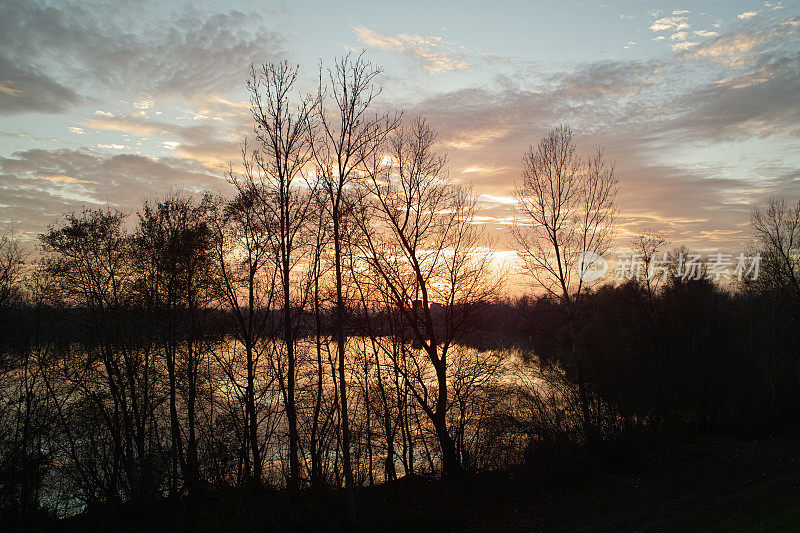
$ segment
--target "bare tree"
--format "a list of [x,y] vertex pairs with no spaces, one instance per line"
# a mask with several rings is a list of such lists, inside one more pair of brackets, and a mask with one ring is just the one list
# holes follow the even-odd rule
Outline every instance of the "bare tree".
[[[394,306],[384,298],[385,291],[378,291],[366,276],[364,277],[355,277],[356,284],[361,302],[362,319],[361,328],[363,339],[363,352],[364,394],[366,403],[372,401],[374,395],[381,410],[386,454],[384,464],[384,479],[388,481],[395,480],[397,476],[395,465],[395,436],[400,423],[401,414],[394,406],[395,395],[391,393],[389,381],[383,377],[388,372],[387,367],[386,347],[381,345],[386,341],[387,332],[392,337],[389,323]],[[371,368],[375,369],[376,394],[371,394],[369,380]],[[371,442],[368,440],[368,452],[370,461],[369,480],[373,483]],[[371,404],[367,403],[367,415],[368,421]]]
[[800,314],[800,201],[795,205],[787,204],[783,198],[776,198],[771,200],[766,210],[755,208],[752,213],[751,219],[756,235],[763,249],[764,263],[762,269],[781,290],[791,292]]
[[112,460],[100,468],[111,468],[106,480],[95,479],[114,500],[122,487],[133,501],[144,502],[156,496],[152,454],[154,406],[157,402],[155,386],[156,375],[155,360],[147,342],[126,318],[132,295],[131,239],[123,227],[124,215],[116,211],[86,210],[80,215],[70,214],[40,237],[47,257],[45,268],[57,283],[61,302],[74,305],[77,325],[87,328],[87,338],[75,360],[63,365],[63,378],[79,390],[84,402],[102,422],[112,443]]
[[[53,428],[55,421],[44,383],[44,361],[52,350],[52,344],[40,327],[42,313],[28,314],[24,320],[19,320],[28,304],[37,305],[37,296],[32,289],[35,271],[25,272],[24,265],[29,253],[12,226],[0,232],[0,513],[10,528],[26,524],[26,520],[39,511],[47,492],[47,479],[58,456],[56,449],[58,445],[57,433]],[[19,346],[19,338],[25,338],[24,346]]]
[[299,442],[295,394],[297,357],[296,335],[300,314],[292,309],[302,310],[309,295],[308,276],[297,275],[297,271],[307,249],[304,232],[312,205],[314,184],[305,179],[303,171],[311,156],[308,138],[308,114],[311,107],[302,101],[294,109],[290,99],[298,71],[297,67],[291,68],[285,61],[277,64],[266,62],[258,73],[252,68],[249,83],[251,110],[256,125],[255,133],[261,147],[254,155],[258,166],[257,183],[251,179],[255,177],[251,172],[247,186],[260,198],[264,224],[274,229],[270,234],[272,250],[271,256],[275,262],[279,278],[283,316],[283,337],[286,354],[286,372],[279,372],[289,432],[289,456],[290,472],[288,483],[290,490],[297,491],[300,479]]
[[13,228],[8,228],[0,234],[0,306],[7,305],[19,296],[21,284],[23,265],[26,257],[26,253],[19,239],[15,233]]
[[667,239],[655,233],[646,230],[630,242],[635,255],[640,257],[644,272],[644,285],[647,295],[647,311],[649,319],[652,321],[654,311],[653,307],[654,303],[654,296],[659,286],[669,274],[669,261],[665,261],[667,256],[662,256],[662,261],[668,264],[657,267],[658,260],[657,255],[662,248],[670,242]]
[[[330,338],[325,327],[324,306],[327,299],[325,280],[330,273],[330,262],[326,253],[330,237],[329,221],[324,213],[323,198],[315,193],[313,207],[309,215],[309,224],[312,229],[312,251],[310,255],[308,273],[310,280],[311,301],[313,317],[313,335],[314,367],[310,373],[314,376],[312,385],[313,397],[310,418],[307,422],[308,440],[308,447],[311,463],[310,474],[311,486],[318,487],[324,484],[324,458],[328,441],[332,438],[337,404],[335,369],[330,348]],[[329,391],[334,391],[332,399],[329,396]],[[328,367],[331,372],[328,376]]]
[[260,198],[247,184],[253,182],[257,165],[245,142],[242,148],[244,172],[242,177],[231,171],[228,176],[240,193],[226,205],[215,221],[216,243],[215,257],[219,298],[232,317],[232,329],[236,340],[245,350],[245,366],[244,386],[240,386],[236,364],[223,364],[233,387],[242,394],[244,404],[246,433],[244,458],[247,481],[251,483],[261,484],[263,465],[259,435],[259,415],[256,405],[256,388],[261,357],[268,348],[266,344],[270,323],[270,310],[275,299],[277,276],[272,250],[270,233],[272,228],[266,227],[259,213],[261,207]]
[[467,189],[451,183],[444,171],[446,159],[432,151],[437,135],[422,119],[417,119],[410,128],[400,130],[391,138],[387,159],[381,154],[374,155],[371,161],[363,211],[364,254],[375,284],[399,311],[413,334],[414,341],[422,348],[435,373],[435,382],[432,389],[421,366],[417,363],[415,371],[404,376],[420,406],[433,424],[440,447],[445,476],[457,476],[463,469],[447,422],[448,400],[448,354],[455,341],[470,330],[469,318],[477,306],[493,298],[499,283],[493,278],[488,254],[480,248],[488,245],[475,221],[476,201]]
[[610,246],[615,215],[615,199],[618,181],[614,172],[614,165],[607,162],[601,149],[583,160],[577,153],[572,130],[567,126],[559,125],[527,150],[524,156],[522,178],[516,189],[517,205],[520,216],[512,227],[512,234],[518,243],[518,253],[526,270],[540,287],[561,302],[569,327],[569,348],[576,370],[587,438],[590,438],[591,428],[589,405],[581,361],[576,353],[574,325],[584,287],[580,263],[585,251],[602,256]]
[[[209,304],[209,290],[215,244],[210,215],[215,207],[213,198],[207,194],[197,204],[191,196],[174,192],[156,204],[146,203],[138,214],[139,222],[137,230],[133,237],[134,261],[137,269],[138,287],[143,307],[153,312],[156,317],[168,375],[172,472],[170,478],[170,492],[174,498],[178,493],[178,468],[190,490],[196,487],[200,476],[197,452],[196,405],[200,366],[205,355],[200,321],[201,311]],[[184,452],[178,402],[179,390],[185,390],[185,425],[188,433],[185,454]]]
[[370,116],[371,106],[379,91],[373,83],[381,70],[365,60],[362,54],[354,57],[349,54],[336,60],[333,68],[326,71],[320,66],[319,83],[313,119],[310,124],[311,149],[321,192],[325,199],[324,206],[331,223],[331,240],[334,248],[333,257],[336,296],[335,313],[335,330],[338,358],[339,395],[342,441],[343,466],[348,502],[348,515],[354,519],[353,490],[354,486],[350,453],[350,432],[348,414],[345,363],[346,336],[345,332],[347,312],[343,270],[346,265],[343,259],[346,230],[345,224],[352,206],[347,197],[349,185],[359,178],[367,159],[374,155],[396,123],[388,114]]

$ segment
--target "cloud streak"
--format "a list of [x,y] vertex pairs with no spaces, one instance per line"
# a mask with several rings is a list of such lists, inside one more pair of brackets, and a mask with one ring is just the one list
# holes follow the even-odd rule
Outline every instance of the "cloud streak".
[[466,59],[463,51],[447,49],[442,37],[436,36],[425,36],[414,34],[385,35],[364,26],[355,26],[354,31],[360,44],[366,47],[392,51],[410,56],[419,61],[425,70],[431,73],[438,73],[448,71],[462,70],[467,68],[471,65]]

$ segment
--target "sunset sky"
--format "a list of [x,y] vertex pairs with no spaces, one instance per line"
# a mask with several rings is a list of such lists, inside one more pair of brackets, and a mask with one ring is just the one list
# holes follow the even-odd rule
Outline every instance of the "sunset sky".
[[23,232],[38,233],[65,211],[106,205],[132,211],[146,199],[176,188],[227,192],[223,169],[238,156],[240,140],[252,130],[244,84],[249,63],[285,59],[301,65],[300,91],[312,90],[320,60],[327,63],[349,50],[366,52],[367,58],[384,67],[380,107],[403,110],[406,116],[424,115],[439,132],[440,150],[448,154],[451,176],[473,184],[483,203],[481,217],[499,237],[499,247],[511,248],[505,226],[513,217],[513,189],[524,149],[560,121],[573,126],[582,151],[603,145],[620,178],[618,242],[624,243],[646,227],[699,251],[741,252],[750,240],[749,210],[774,195],[800,199],[800,4],[796,2],[502,2],[396,2],[382,6],[377,2],[224,2],[224,9],[205,1],[171,2],[132,1],[124,4],[1,0],[0,15],[0,224],[15,223]]

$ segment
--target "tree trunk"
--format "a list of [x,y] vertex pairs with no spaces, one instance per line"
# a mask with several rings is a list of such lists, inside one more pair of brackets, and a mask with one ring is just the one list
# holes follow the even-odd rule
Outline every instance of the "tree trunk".
[[288,360],[287,379],[287,400],[286,411],[289,433],[289,451],[290,473],[287,488],[292,492],[299,491],[300,471],[300,465],[298,455],[299,441],[295,400],[295,350],[291,320],[291,314],[289,288],[289,268],[288,259],[283,264],[284,274],[284,338]]
[[187,467],[187,477],[186,481],[190,492],[196,489],[199,481],[199,467],[197,449],[196,426],[196,407],[197,385],[197,370],[196,356],[193,343],[189,342],[187,347],[188,353],[188,388],[187,407],[188,429],[189,433],[188,437],[186,461]]
[[449,432],[446,419],[447,401],[446,361],[442,358],[435,366],[437,375],[438,389],[436,407],[432,420],[437,437],[441,448],[443,467],[443,473],[445,477],[453,478],[458,477],[463,473],[463,468],[459,459],[454,442]]
[[347,400],[347,387],[345,367],[345,353],[346,343],[344,323],[345,319],[341,257],[341,244],[339,212],[339,203],[337,198],[333,212],[333,231],[337,305],[336,306],[336,327],[340,405],[343,465],[345,481],[347,514],[351,522],[355,520],[354,483],[351,465],[350,448],[350,437]]
[[255,372],[253,358],[253,348],[249,343],[246,347],[247,365],[246,411],[247,409],[249,432],[249,445],[251,449],[252,459],[250,478],[250,483],[257,486],[261,484],[261,465],[260,450],[258,440],[258,423],[254,397],[255,377]]

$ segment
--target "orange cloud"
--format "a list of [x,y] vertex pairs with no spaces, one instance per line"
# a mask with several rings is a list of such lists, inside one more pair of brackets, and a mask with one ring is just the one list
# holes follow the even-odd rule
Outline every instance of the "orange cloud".
[[356,26],[354,30],[361,44],[367,47],[376,48],[410,54],[418,58],[428,72],[435,73],[467,69],[471,64],[463,58],[463,53],[442,49],[443,41],[441,37],[435,36],[423,36],[415,34],[384,35],[363,26]]
[[37,176],[41,179],[53,182],[70,183],[78,183],[82,184],[95,183],[91,181],[79,179],[71,176],[65,175],[44,175],[40,176]]

